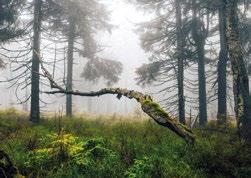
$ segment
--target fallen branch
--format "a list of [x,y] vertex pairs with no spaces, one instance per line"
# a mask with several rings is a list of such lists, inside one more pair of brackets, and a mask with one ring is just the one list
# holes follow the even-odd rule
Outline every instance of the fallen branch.
[[184,125],[183,125],[176,120],[169,116],[169,114],[162,109],[159,105],[160,104],[155,103],[151,97],[151,96],[132,90],[123,89],[119,88],[105,88],[95,92],[89,92],[71,91],[67,91],[58,85],[54,80],[50,74],[44,67],[41,61],[41,66],[45,77],[49,79],[52,88],[57,89],[57,91],[46,92],[44,93],[51,94],[62,94],[73,95],[89,97],[98,97],[102,95],[112,94],[113,95],[117,95],[118,100],[119,99],[123,96],[128,98],[131,99],[136,99],[141,105],[142,110],[152,118],[156,122],[160,125],[170,129],[171,130],[186,141],[186,142],[190,143],[194,143],[195,139],[195,137],[191,130]]

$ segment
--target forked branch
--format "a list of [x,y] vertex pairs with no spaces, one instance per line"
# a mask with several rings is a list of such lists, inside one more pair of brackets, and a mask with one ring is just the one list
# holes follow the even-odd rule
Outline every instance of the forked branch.
[[92,92],[69,91],[67,91],[58,85],[54,80],[51,75],[44,67],[42,63],[41,64],[42,68],[44,77],[48,78],[50,82],[52,88],[57,89],[56,91],[45,92],[45,93],[50,94],[64,94],[81,96],[92,97],[97,97],[108,94],[117,95],[118,100],[119,99],[123,96],[128,98],[137,100],[141,105],[142,110],[148,115],[156,122],[160,125],[170,129],[171,130],[186,141],[186,142],[190,143],[194,143],[195,139],[195,136],[191,130],[184,125],[183,125],[176,120],[169,116],[169,114],[162,109],[158,104],[154,102],[151,96],[143,94],[143,93],[132,90],[117,88],[105,88],[98,91]]

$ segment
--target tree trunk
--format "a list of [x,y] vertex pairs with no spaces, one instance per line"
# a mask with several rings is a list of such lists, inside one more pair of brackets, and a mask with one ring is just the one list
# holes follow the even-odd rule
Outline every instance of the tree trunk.
[[40,45],[41,27],[42,19],[41,15],[42,16],[41,12],[42,0],[35,0],[34,3],[34,13],[33,32],[33,51],[32,58],[31,77],[31,104],[30,117],[30,121],[34,123],[38,123],[40,119],[40,115],[39,96],[39,69]]
[[175,0],[176,19],[176,28],[177,44],[178,70],[178,99],[179,121],[183,124],[187,123],[186,122],[185,117],[185,108],[184,89],[184,49],[185,43],[184,36],[182,30],[182,19],[180,3],[178,0]]
[[199,122],[202,126],[206,124],[207,122],[207,106],[206,91],[206,87],[205,70],[205,61],[204,50],[204,46],[203,42],[201,43],[197,43],[198,60],[198,64],[199,86]]
[[234,85],[233,87],[235,102],[235,110],[237,121],[237,125],[240,136],[245,139],[251,141],[251,114],[250,110],[249,91],[249,81],[247,71],[243,57],[243,53],[238,26],[239,24],[238,20],[237,5],[237,0],[225,0],[226,5],[227,9],[227,35],[229,54],[230,59],[232,67],[233,77],[233,81]]
[[[92,105],[92,98],[88,98],[87,103],[88,113],[92,113],[93,112]],[[90,92],[92,89],[91,90],[92,86],[91,88],[92,83],[90,81],[88,84],[88,88]]]
[[193,17],[193,23],[192,36],[195,43],[197,57],[198,63],[198,72],[199,92],[199,124],[202,126],[206,124],[207,122],[207,106],[206,87],[205,68],[205,48],[204,50],[205,44],[205,33],[204,24],[200,22],[199,16],[198,18],[197,15],[197,5],[196,0],[194,0],[192,1]]
[[[68,42],[67,60],[67,79],[66,90],[68,91],[72,91],[73,70],[73,58],[74,48],[75,30],[75,24],[74,19],[70,19],[69,27]],[[70,117],[72,116],[72,95],[66,95],[66,115]]]
[[219,7],[218,11],[219,17],[219,22],[220,42],[220,49],[218,67],[218,113],[217,115],[218,123],[221,124],[226,122],[227,114],[227,101],[226,96],[227,84],[226,73],[228,57],[227,37],[226,32],[227,23],[226,20],[226,6],[224,2],[222,0]]

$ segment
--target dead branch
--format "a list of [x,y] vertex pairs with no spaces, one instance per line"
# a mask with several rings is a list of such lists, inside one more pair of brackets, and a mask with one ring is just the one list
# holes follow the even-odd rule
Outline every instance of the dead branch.
[[87,92],[73,91],[67,91],[61,87],[56,83],[52,77],[52,76],[45,68],[42,63],[42,61],[40,61],[42,70],[43,70],[43,76],[47,78],[50,82],[52,88],[57,89],[57,91],[53,91],[47,92],[44,93],[51,94],[62,94],[73,95],[89,97],[97,97],[108,94],[117,95],[118,100],[119,99],[123,96],[128,98],[137,100],[141,105],[142,110],[151,117],[154,121],[160,125],[170,129],[171,130],[186,141],[186,142],[190,143],[194,143],[195,139],[195,136],[190,129],[180,123],[176,120],[169,116],[169,114],[162,109],[159,105],[160,104],[155,103],[151,97],[151,96],[143,94],[143,93],[132,90],[117,88],[105,88],[98,91]]

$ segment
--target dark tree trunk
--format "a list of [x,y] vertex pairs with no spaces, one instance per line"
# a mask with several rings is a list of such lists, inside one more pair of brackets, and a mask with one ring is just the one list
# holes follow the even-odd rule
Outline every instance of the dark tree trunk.
[[186,122],[185,117],[185,108],[184,89],[184,49],[185,43],[184,36],[182,30],[182,19],[180,3],[178,0],[175,1],[176,19],[176,28],[177,44],[178,70],[178,97],[179,115],[179,121],[183,124],[187,123]]
[[41,26],[42,20],[41,16],[42,16],[41,12],[42,0],[35,0],[34,3],[34,11],[33,34],[33,51],[32,58],[31,77],[31,104],[30,117],[30,121],[34,123],[38,123],[40,119],[40,115],[39,96],[39,69],[40,65],[39,64],[40,46]]
[[193,23],[192,36],[195,43],[197,57],[198,63],[198,71],[199,91],[199,124],[202,126],[206,124],[207,122],[207,106],[206,87],[205,66],[205,48],[204,50],[205,44],[205,37],[206,39],[204,24],[202,23],[201,22],[199,17],[197,17],[197,5],[196,0],[193,0],[192,2],[193,16]]
[[204,44],[202,41],[201,43],[197,43],[198,60],[198,64],[199,86],[199,121],[200,125],[205,125],[207,122],[207,106],[206,91],[206,87],[205,70],[205,65],[204,48]]
[[233,80],[234,86],[233,86],[235,102],[235,110],[237,121],[238,130],[241,137],[250,141],[251,141],[251,114],[250,110],[249,91],[249,81],[247,71],[243,57],[243,53],[238,26],[239,24],[238,20],[237,5],[237,0],[225,0],[226,5],[227,9],[227,35],[229,54],[230,59],[232,67],[233,76]]
[[224,2],[222,0],[219,7],[218,11],[219,17],[219,22],[220,42],[220,50],[218,66],[218,113],[217,115],[218,123],[221,124],[226,122],[227,114],[227,104],[226,94],[227,86],[226,73],[228,57],[227,37],[226,32],[227,23],[226,12],[226,6]]
[[[74,48],[75,30],[75,24],[74,19],[70,19],[69,27],[68,42],[67,60],[67,79],[66,90],[68,91],[72,91],[73,70],[73,58]],[[66,115],[68,116],[72,116],[72,95],[66,95]]]

